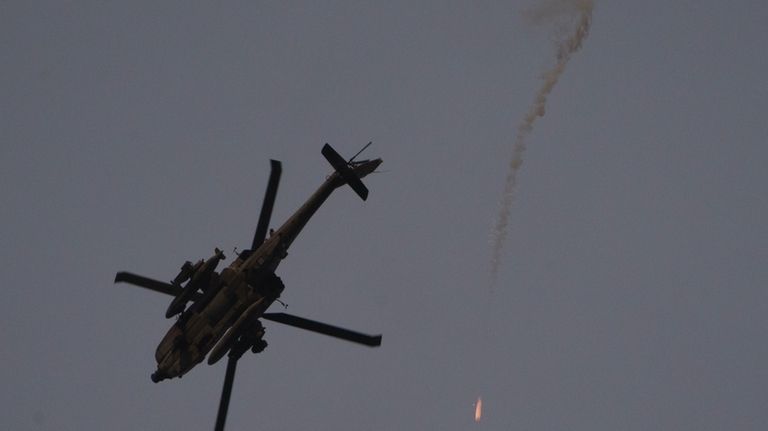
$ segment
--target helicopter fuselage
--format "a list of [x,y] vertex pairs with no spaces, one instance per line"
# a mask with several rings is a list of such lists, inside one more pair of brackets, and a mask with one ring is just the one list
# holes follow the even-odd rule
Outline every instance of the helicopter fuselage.
[[[212,272],[208,288],[183,312],[161,341],[156,350],[157,371],[152,375],[153,382],[182,376],[203,360],[214,347],[219,351],[229,346],[217,346],[221,341],[236,338],[246,331],[252,340],[260,340],[265,333],[258,319],[280,295],[284,287],[274,272],[287,254],[288,249],[309,220],[335,189],[347,183],[337,172],[333,172],[297,211],[278,229],[254,250],[243,251],[229,266],[220,272]],[[374,171],[382,159],[375,159],[358,164],[352,170],[361,178]],[[247,320],[244,325],[240,324],[242,320]]]

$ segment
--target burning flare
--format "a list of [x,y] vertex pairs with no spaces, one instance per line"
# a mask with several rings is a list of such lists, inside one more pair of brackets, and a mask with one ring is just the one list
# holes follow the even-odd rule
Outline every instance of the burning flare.
[[475,422],[480,422],[480,421],[482,417],[482,400],[479,396],[475,404],[475,413],[474,418]]

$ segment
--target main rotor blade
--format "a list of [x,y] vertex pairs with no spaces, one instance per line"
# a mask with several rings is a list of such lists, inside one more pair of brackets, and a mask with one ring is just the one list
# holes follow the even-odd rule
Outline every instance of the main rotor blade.
[[271,167],[271,171],[259,218],[250,250],[255,250],[264,242],[269,224],[273,207],[282,170],[281,166],[281,162],[274,160],[270,160]]
[[233,386],[234,379],[238,358],[230,356],[228,360],[221,398],[215,425],[215,431],[223,431],[224,429],[230,399]]
[[262,317],[268,320],[311,331],[372,347],[377,347],[381,345],[382,335],[369,335],[311,320],[284,313],[264,313]]
[[181,292],[180,288],[171,284],[127,272],[118,272],[115,277],[114,283],[123,282],[131,284],[151,290],[173,296],[177,296]]

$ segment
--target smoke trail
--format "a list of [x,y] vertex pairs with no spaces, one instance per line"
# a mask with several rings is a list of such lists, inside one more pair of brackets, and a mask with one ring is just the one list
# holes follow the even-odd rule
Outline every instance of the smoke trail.
[[[527,12],[527,17],[534,23],[539,24],[552,22],[556,24],[555,38],[557,51],[555,66],[542,75],[543,82],[529,110],[517,127],[510,161],[496,223],[493,232],[491,267],[492,283],[496,280],[504,244],[506,239],[511,208],[517,184],[517,175],[523,163],[523,155],[526,150],[526,139],[531,132],[537,119],[545,114],[547,98],[557,83],[572,55],[580,49],[589,31],[593,6],[593,0],[550,0]],[[576,19],[576,29],[569,35],[565,37],[561,36],[569,26],[571,27]]]

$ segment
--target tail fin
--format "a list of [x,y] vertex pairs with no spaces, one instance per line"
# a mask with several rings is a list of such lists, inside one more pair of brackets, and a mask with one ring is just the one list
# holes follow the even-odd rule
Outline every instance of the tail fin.
[[350,167],[346,160],[341,157],[327,142],[323,147],[321,151],[323,155],[350,187],[359,195],[362,200],[366,200],[369,192],[358,176]]

